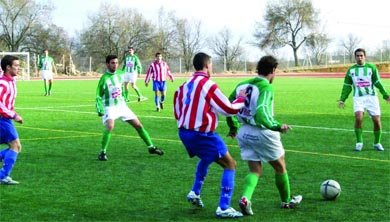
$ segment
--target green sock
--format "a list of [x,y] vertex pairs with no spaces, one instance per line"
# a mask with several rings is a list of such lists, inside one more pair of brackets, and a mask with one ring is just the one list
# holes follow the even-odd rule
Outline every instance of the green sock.
[[251,200],[253,194],[255,189],[258,182],[259,177],[254,173],[249,173],[245,178],[243,194],[242,196],[244,196],[249,200]]
[[288,174],[287,172],[283,174],[275,174],[275,183],[279,191],[281,201],[286,203],[290,202],[291,198],[290,190],[290,186]]
[[356,138],[357,143],[363,143],[363,132],[362,128],[355,128],[355,132]]
[[45,82],[44,85],[44,89],[46,94],[48,91],[47,90],[47,86]]
[[48,91],[50,92],[52,87],[52,83],[49,83]]
[[106,152],[107,148],[111,138],[111,134],[112,135],[110,131],[109,131],[105,128],[103,131],[102,143],[102,147],[101,151]]
[[138,97],[140,98],[141,96],[139,89],[136,87],[134,87],[134,89]]
[[142,128],[136,128],[137,131],[139,135],[148,147],[154,146],[153,145],[153,144],[150,137],[148,133],[144,128],[145,127],[140,127]]
[[128,97],[129,91],[125,89],[124,93],[125,99],[126,100],[128,100]]
[[377,131],[374,131],[374,144],[380,143],[381,139],[382,132],[381,129]]

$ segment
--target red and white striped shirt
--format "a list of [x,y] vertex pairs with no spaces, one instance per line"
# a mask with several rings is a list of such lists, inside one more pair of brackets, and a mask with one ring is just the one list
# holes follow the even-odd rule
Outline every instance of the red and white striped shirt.
[[149,67],[145,80],[145,83],[148,83],[150,80],[151,79],[154,81],[166,81],[166,76],[168,75],[171,80],[173,80],[173,76],[172,76],[171,72],[167,63],[163,61],[159,62],[158,61],[154,61]]
[[191,78],[180,86],[174,95],[174,114],[178,124],[178,128],[182,128],[192,130],[203,132],[213,132],[217,128],[218,122],[218,113],[226,116],[230,116],[238,113],[240,109],[244,106],[245,98],[243,97],[239,97],[231,103],[228,98],[224,95],[218,87],[217,84],[210,80],[206,73],[202,72],[195,72]]
[[14,111],[14,107],[16,95],[17,93],[16,86],[16,82],[14,78],[3,74],[0,78],[0,116],[4,118],[12,119],[16,116],[16,112]]

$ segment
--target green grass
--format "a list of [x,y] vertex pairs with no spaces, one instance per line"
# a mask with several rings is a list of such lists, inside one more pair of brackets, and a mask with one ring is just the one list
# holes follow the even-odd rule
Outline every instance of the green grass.
[[[152,89],[144,87],[141,79],[138,83],[140,90],[150,99],[138,104],[134,98],[130,105],[148,131],[156,145],[164,148],[166,154],[162,157],[149,155],[145,146],[132,127],[117,120],[108,154],[109,162],[97,162],[103,126],[93,107],[97,81],[54,81],[53,96],[43,97],[43,86],[41,81],[19,81],[16,109],[25,120],[23,126],[16,123],[23,148],[12,173],[14,179],[20,181],[20,186],[0,186],[0,221],[215,221],[214,214],[218,204],[221,170],[216,164],[211,167],[202,192],[205,209],[193,211],[185,198],[192,185],[197,159],[188,157],[177,135],[176,123],[172,111],[172,96],[174,91],[185,79],[178,78],[174,83],[168,83],[167,101],[163,112],[155,112]],[[286,152],[286,158],[293,194],[303,194],[304,200],[299,208],[292,210],[279,209],[279,196],[275,186],[273,169],[267,164],[264,168],[264,176],[260,179],[252,201],[255,215],[237,220],[242,221],[390,221],[390,162],[389,158],[390,142],[390,106],[381,100],[383,132],[382,144],[387,149],[383,152],[377,152],[372,147],[372,122],[365,116],[364,129],[365,146],[362,152],[354,152],[353,116],[350,97],[345,110],[341,110],[336,107],[343,79],[301,78],[277,78],[274,83],[275,93],[275,114],[277,119],[293,126],[293,130],[282,137]],[[231,205],[236,208],[248,169],[245,162],[241,160],[236,141],[224,136],[229,130],[221,117],[218,131],[224,138],[238,164],[235,190]],[[323,201],[319,193],[320,183],[327,179],[333,179],[339,182],[342,188],[342,195],[335,201]],[[227,95],[240,79],[232,78],[213,78]],[[390,91],[390,79],[385,79],[384,84]]]

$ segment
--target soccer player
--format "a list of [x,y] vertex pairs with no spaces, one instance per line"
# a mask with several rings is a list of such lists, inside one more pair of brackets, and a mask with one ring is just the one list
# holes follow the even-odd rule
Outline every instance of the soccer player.
[[[155,61],[151,63],[151,64],[147,72],[145,79],[145,84],[147,87],[150,80],[151,78],[153,81],[153,90],[155,93],[155,99],[156,111],[158,112],[163,109],[163,104],[165,100],[166,90],[166,83],[165,83],[167,74],[170,79],[172,83],[173,81],[173,76],[170,71],[168,64],[164,61],[161,53],[157,52],[155,55]],[[159,100],[158,93],[159,91],[160,93],[161,97]]]
[[124,81],[125,92],[124,90],[125,100],[129,101],[128,95],[129,93],[129,82],[131,86],[135,91],[138,97],[138,102],[140,102],[142,97],[142,96],[139,89],[136,85],[137,78],[140,73],[142,72],[142,68],[141,63],[137,55],[134,54],[134,48],[132,47],[128,47],[128,54],[127,52],[123,61],[124,63],[122,68],[125,72]]
[[0,76],[0,144],[7,144],[9,147],[0,151],[0,161],[4,162],[0,172],[0,184],[7,185],[15,185],[20,183],[11,178],[10,175],[18,156],[22,149],[18,134],[12,121],[14,121],[22,124],[23,120],[21,116],[16,113],[14,109],[15,100],[17,92],[16,87],[16,82],[14,77],[18,75],[20,68],[20,63],[17,57],[10,55],[5,55],[1,61],[1,67],[4,72],[2,76]]
[[229,218],[243,217],[242,213],[230,207],[231,198],[233,194],[234,182],[236,163],[230,154],[225,144],[220,136],[215,132],[218,122],[218,114],[227,115],[235,115],[244,104],[246,94],[243,90],[235,100],[231,103],[214,82],[209,79],[212,72],[212,66],[211,57],[204,53],[197,53],[193,60],[193,64],[196,71],[191,78],[179,87],[174,95],[174,113],[179,129],[179,136],[188,153],[191,158],[195,156],[200,158],[196,169],[195,178],[192,189],[187,196],[187,200],[197,207],[203,208],[204,206],[200,196],[201,190],[207,174],[209,166],[214,162],[218,163],[223,169],[223,173],[221,183],[221,191],[219,205],[216,211],[216,217]]
[[39,68],[41,75],[42,80],[43,78],[44,84],[45,96],[50,96],[51,94],[52,85],[53,77],[53,68],[56,73],[56,71],[55,64],[53,58],[49,56],[47,48],[43,50],[44,55],[39,58],[38,66],[38,70]]
[[374,144],[373,148],[379,151],[385,150],[381,144],[381,123],[380,116],[381,114],[379,102],[374,86],[379,89],[379,91],[387,102],[390,103],[390,97],[388,92],[384,88],[380,80],[380,76],[376,66],[373,64],[365,62],[366,58],[366,50],[359,48],[354,51],[356,64],[349,68],[344,79],[344,83],[338,104],[339,108],[345,108],[345,102],[349,95],[353,91],[353,107],[355,115],[355,126],[354,124],[356,139],[355,151],[361,151],[363,147],[363,131],[362,127],[364,112],[366,109],[373,122]]
[[[281,203],[281,208],[293,208],[300,203],[302,199],[301,195],[291,197],[289,179],[286,167],[285,158],[285,151],[281,142],[280,133],[286,133],[291,129],[289,125],[279,123],[273,116],[273,111],[274,92],[271,84],[275,76],[275,71],[278,65],[277,60],[271,56],[264,56],[259,61],[257,65],[258,76],[239,83],[229,97],[230,102],[240,97],[239,91],[246,90],[247,96],[244,107],[240,110],[236,117],[228,117],[227,120],[230,130],[228,135],[234,138],[237,135],[238,142],[243,160],[247,161],[250,173],[245,178],[243,194],[240,200],[239,205],[243,214],[248,215],[253,215],[251,204],[252,195],[258,182],[259,177],[262,176],[262,165],[267,162],[274,168],[275,174],[275,183],[280,195]],[[239,126],[237,118],[242,125],[237,133]]]
[[151,138],[137,117],[127,105],[123,95],[123,84],[124,72],[121,70],[117,70],[118,66],[118,59],[116,55],[108,55],[106,58],[106,62],[107,70],[101,77],[98,84],[96,94],[96,106],[98,115],[102,116],[102,120],[105,127],[103,131],[101,151],[97,158],[102,161],[106,161],[107,159],[106,151],[110,141],[112,132],[115,124],[115,120],[119,118],[133,126],[138,133],[138,134],[148,147],[149,154],[163,155],[164,151],[153,145]]

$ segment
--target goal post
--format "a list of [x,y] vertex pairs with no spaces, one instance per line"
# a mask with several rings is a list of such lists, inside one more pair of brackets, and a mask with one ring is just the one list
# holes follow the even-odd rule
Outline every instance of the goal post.
[[21,72],[19,76],[17,76],[23,80],[30,80],[30,53],[28,52],[0,52],[0,60],[6,55],[10,55],[17,56],[21,62]]

